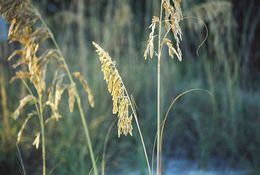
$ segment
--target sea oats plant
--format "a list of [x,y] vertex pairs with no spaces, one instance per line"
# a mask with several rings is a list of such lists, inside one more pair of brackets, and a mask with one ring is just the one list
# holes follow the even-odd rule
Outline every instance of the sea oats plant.
[[[155,52],[157,59],[157,157],[157,163],[156,174],[159,175],[161,174],[161,142],[161,103],[160,99],[161,97],[160,93],[161,89],[161,61],[163,50],[163,46],[168,46],[168,55],[172,58],[177,57],[180,62],[182,59],[182,54],[181,50],[179,46],[180,42],[182,39],[182,33],[180,28],[179,23],[182,19],[181,0],[172,0],[174,1],[166,0],[162,0],[160,10],[160,17],[154,16],[152,20],[152,24],[150,25],[151,31],[148,39],[146,48],[144,52],[144,57],[146,60],[149,53],[150,58],[153,58]],[[171,32],[175,40],[175,48],[173,43],[168,36]],[[154,41],[157,37],[157,51],[154,50]],[[155,31],[157,27],[158,31]]]
[[[83,113],[80,96],[77,91],[76,85],[74,78],[77,78],[81,83],[88,96],[89,103],[93,108],[94,102],[92,92],[87,82],[79,72],[73,73],[74,77],[72,75],[67,65],[59,47],[55,40],[53,35],[29,0],[0,0],[0,12],[4,19],[10,24],[8,37],[9,37],[10,42],[16,42],[20,44],[21,48],[14,51],[8,59],[12,64],[12,66],[15,70],[15,74],[11,80],[11,82],[17,79],[21,80],[27,89],[29,94],[20,100],[20,104],[14,112],[12,116],[15,120],[22,116],[22,111],[26,105],[34,104],[34,108],[28,114],[17,136],[17,144],[21,141],[23,131],[31,118],[35,116],[39,116],[40,130],[35,133],[35,139],[32,144],[38,149],[41,141],[42,149],[43,175],[46,175],[46,155],[45,151],[46,147],[45,142],[45,125],[51,120],[58,121],[61,117],[59,110],[59,105],[61,98],[65,91],[68,91],[69,98],[68,99],[70,113],[73,112],[75,100],[76,100],[82,121],[92,162],[94,174],[98,174],[87,125],[85,119],[85,114]],[[46,71],[48,68],[48,63],[51,61],[55,61],[57,65],[57,69],[52,78],[52,83],[46,83]],[[56,48],[52,48],[42,51],[41,47],[46,39],[50,39],[54,44]]]
[[[148,55],[152,58],[155,54],[157,57],[157,123],[157,175],[161,175],[161,167],[160,165],[161,161],[160,156],[161,148],[161,130],[164,128],[161,128],[161,116],[160,87],[160,80],[161,72],[160,74],[161,67],[160,65],[162,56],[163,46],[167,46],[168,50],[168,53],[171,58],[177,57],[180,62],[182,59],[182,53],[179,45],[182,38],[182,34],[179,22],[183,19],[182,15],[181,6],[181,0],[161,0],[160,17],[154,16],[152,19],[152,24],[148,27],[152,29],[151,30],[144,53],[144,58],[147,59]],[[131,106],[139,131],[140,136],[142,141],[147,163],[149,173],[151,174],[151,171],[145,148],[143,141],[141,132],[139,128],[137,117],[135,114],[134,109],[128,94],[125,86],[116,68],[115,69],[115,64],[110,57],[100,46],[93,42],[93,44],[96,48],[100,59],[101,65],[101,69],[104,74],[104,78],[107,83],[109,92],[111,93],[113,104],[113,113],[118,115],[118,137],[122,133],[125,135],[129,134],[132,135],[132,128],[131,124],[132,116],[129,117],[129,112],[128,107]],[[174,44],[168,36],[171,32],[175,40]],[[157,45],[157,49],[155,52],[154,40],[158,39]]]
[[[128,134],[132,135],[132,118],[134,117],[142,144],[143,149],[147,165],[149,175],[150,173],[151,175],[151,171],[149,162],[146,149],[143,138],[141,130],[139,124],[136,112],[127,90],[119,73],[115,65],[115,63],[106,51],[102,49],[99,45],[94,42],[93,43],[93,44],[99,57],[101,64],[101,69],[104,75],[104,78],[108,86],[108,90],[112,97],[113,105],[113,111],[112,109],[113,114],[117,114],[118,118],[118,125],[117,123],[118,131],[118,138],[123,133],[126,137]],[[132,110],[129,110],[129,105],[131,109]],[[130,115],[129,114],[130,111]]]

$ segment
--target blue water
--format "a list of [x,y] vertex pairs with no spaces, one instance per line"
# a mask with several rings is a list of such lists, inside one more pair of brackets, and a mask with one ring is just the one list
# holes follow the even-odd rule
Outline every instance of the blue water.
[[0,40],[6,40],[7,38],[8,32],[7,25],[4,20],[0,17]]
[[166,170],[165,175],[247,175],[248,173],[248,171],[243,169],[235,169],[227,167],[219,167],[217,168],[213,166],[205,170],[200,170],[197,164],[197,163],[184,159],[180,159],[176,160],[175,159],[168,161],[166,168]]
[[[184,159],[170,159],[172,160],[167,160],[167,163],[165,164],[163,170],[164,168],[163,174],[166,175],[246,175],[250,174],[248,170],[244,169],[236,169],[229,167],[214,167],[213,165],[209,167],[210,168],[204,170],[200,169],[197,163],[196,162]],[[131,173],[131,170],[127,170],[127,172],[124,172],[112,173],[114,175],[120,175],[124,174],[129,175],[141,175],[141,173],[137,170],[133,170]],[[156,175],[155,171],[152,175]],[[110,174],[112,174],[111,173],[107,173]]]

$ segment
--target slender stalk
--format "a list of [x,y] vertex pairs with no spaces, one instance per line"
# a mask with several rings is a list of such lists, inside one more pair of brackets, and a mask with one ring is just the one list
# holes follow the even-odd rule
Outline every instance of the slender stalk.
[[[126,89],[126,88],[123,89],[125,90],[129,103],[130,101],[130,106],[133,112],[133,113],[136,123],[138,131],[138,133],[139,133],[142,145],[145,156],[146,161],[149,175],[151,175],[151,170],[149,160],[148,158],[146,149],[144,141],[141,130],[139,124],[136,112],[133,105],[129,95]],[[124,83],[123,82],[123,87],[125,87]]]
[[[24,79],[22,79],[22,83],[23,83],[26,89],[29,93],[30,95],[34,96],[34,95],[30,88]],[[35,107],[38,114],[40,114],[40,109],[39,111],[38,103],[36,102],[34,102]]]
[[[141,130],[139,124],[137,117],[135,112],[134,111],[134,116],[136,123],[137,127],[140,137],[143,149],[145,156],[146,161],[148,169],[148,171],[149,175],[151,175],[151,171],[150,164],[148,158],[146,149],[144,141]],[[132,103],[130,103],[131,108],[133,109]]]
[[[90,136],[89,131],[85,117],[85,115],[82,108],[81,101],[80,97],[77,90],[75,90],[75,95],[77,103],[78,109],[79,109],[80,115],[82,122],[84,130],[85,135],[86,137],[87,143],[89,150],[92,163],[93,169],[95,175],[98,175],[98,172],[95,159],[93,150]],[[75,84],[75,83],[73,79],[69,69],[66,63],[62,53],[61,54],[61,50],[58,45],[52,34],[52,36],[51,37],[53,41],[55,46],[58,50],[60,55],[62,56],[62,60],[64,64],[65,69],[69,78],[71,83]]]
[[76,98],[80,114],[84,130],[85,135],[86,137],[87,143],[89,150],[92,163],[93,169],[95,175],[98,175],[98,172],[95,159],[93,150],[90,136],[86,120],[84,114],[82,107],[80,98],[77,92],[76,94]]
[[[77,103],[78,108],[80,113],[80,115],[82,122],[84,130],[84,131],[86,138],[89,151],[94,173],[96,175],[98,175],[98,170],[97,168],[95,159],[93,150],[90,136],[89,131],[85,117],[85,115],[82,108],[80,97],[76,89],[75,93],[76,93],[75,95]],[[54,45],[57,49],[62,59],[61,61],[63,62],[65,70],[67,73],[69,79],[72,84],[76,84],[75,83],[73,79],[70,71],[67,65],[64,57],[59,46],[54,37],[52,33],[48,27],[47,26],[47,25],[42,18],[40,14],[36,11],[37,14],[42,23],[46,28],[49,32],[51,40],[52,40]]]
[[20,162],[20,164],[22,171],[21,173],[22,175],[26,175],[26,172],[23,161],[19,147],[18,143],[17,145],[16,143],[17,150],[18,158]]
[[[75,90],[75,95],[77,103],[78,108],[80,113],[80,115],[82,122],[84,130],[85,135],[86,137],[87,143],[89,150],[92,163],[93,167],[94,174],[97,175],[98,175],[98,172],[95,159],[93,150],[90,136],[89,131],[85,117],[85,115],[82,108],[81,101],[80,97],[77,90]],[[75,83],[73,79],[69,69],[67,65],[59,47],[56,41],[52,35],[52,39],[56,48],[58,49],[59,53],[62,57],[62,60],[64,64],[65,69],[69,78],[71,83],[75,84]]]
[[160,159],[160,125],[160,91],[160,71],[161,65],[160,67],[161,57],[161,33],[162,27],[161,29],[162,23],[162,7],[163,1],[161,1],[160,11],[159,26],[158,42],[158,46],[157,65],[157,165],[156,174],[159,175],[161,174]]
[[111,133],[111,131],[113,127],[115,122],[112,122],[111,125],[110,125],[106,135],[104,144],[102,156],[101,171],[101,175],[105,175],[105,160],[107,145],[109,137]]
[[46,175],[46,160],[45,145],[45,131],[44,126],[43,111],[42,99],[42,95],[40,93],[39,96],[39,112],[40,110],[39,116],[40,122],[41,132],[42,148],[42,157],[43,171],[42,169],[43,175]]
[[191,89],[183,92],[178,95],[178,96],[174,98],[169,106],[162,122],[161,127],[161,138],[160,145],[161,143],[160,148],[160,152],[162,152],[162,148],[163,138],[164,129],[166,122],[166,121],[173,106],[177,101],[179,99],[183,96],[190,93],[190,92],[199,91],[205,92],[211,96],[214,103],[214,97],[212,93],[210,91],[202,89],[196,88],[195,89]]
[[[38,114],[40,122],[41,133],[42,145],[42,160],[43,168],[42,172],[43,170],[43,175],[46,175],[46,159],[45,148],[46,150],[45,141],[45,132],[44,125],[43,110],[42,99],[42,95],[38,93],[39,100],[37,104],[37,102],[34,102],[34,104]],[[22,79],[22,82],[27,90],[28,90],[29,94],[33,96],[33,93],[28,85],[25,80]],[[19,150],[18,144],[17,146],[18,150]],[[24,168],[23,169],[24,171]]]

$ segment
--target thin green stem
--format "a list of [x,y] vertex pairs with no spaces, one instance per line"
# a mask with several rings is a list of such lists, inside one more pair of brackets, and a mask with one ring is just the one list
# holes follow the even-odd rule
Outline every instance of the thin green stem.
[[[84,131],[86,138],[89,151],[92,163],[94,175],[98,175],[98,171],[95,159],[94,154],[90,137],[89,131],[85,117],[85,115],[82,108],[80,97],[76,89],[75,93],[75,97],[76,97],[77,104],[80,114],[80,115],[82,122],[84,130]],[[59,46],[54,37],[52,33],[49,28],[48,28],[46,23],[44,21],[41,16],[38,12],[36,12],[44,27],[49,31],[50,37],[53,42],[54,46],[56,47],[58,51],[60,56],[61,56],[61,61],[63,62],[65,71],[66,71],[69,79],[72,84],[76,84],[75,83],[73,79],[70,71],[67,65],[64,57]]]
[[46,175],[46,160],[45,145],[45,132],[44,125],[43,112],[42,97],[40,93],[39,96],[39,110],[40,114],[39,116],[40,122],[41,132],[42,148],[42,158],[43,170],[42,168],[43,175]]
[[161,143],[160,148],[162,152],[162,147],[163,137],[164,129],[166,122],[167,119],[169,115],[170,111],[177,100],[181,98],[183,96],[191,92],[198,91],[206,92],[207,93],[212,97],[213,97],[213,94],[209,91],[204,89],[194,88],[196,89],[191,89],[183,92],[179,94],[176,98],[174,98],[169,106],[167,111],[162,122],[161,131],[161,138],[160,145]]
[[[25,87],[28,91],[30,95],[34,96],[33,93],[28,85],[24,79],[22,79],[22,83],[23,83]],[[40,112],[39,108],[36,101],[35,103],[34,101],[34,104],[38,114],[40,114]]]
[[85,135],[86,137],[87,143],[89,150],[92,163],[93,167],[94,174],[97,175],[98,175],[98,172],[95,159],[93,150],[90,136],[86,120],[84,114],[82,107],[80,98],[77,92],[76,94],[76,98],[80,114],[84,130]]
[[[34,102],[35,107],[37,111],[39,118],[41,131],[42,149],[42,158],[43,170],[42,168],[43,175],[46,175],[46,157],[45,148],[46,150],[45,141],[45,131],[44,126],[43,109],[42,100],[42,96],[39,92],[38,95],[39,100],[37,105],[37,102]],[[28,85],[25,81],[25,80],[22,79],[22,82],[30,94],[31,95],[33,96],[33,93]]]
[[[148,169],[148,171],[149,175],[151,175],[151,170],[149,160],[148,158],[146,149],[144,141],[141,130],[139,124],[137,117],[135,112],[134,111],[134,116],[136,123],[137,127],[140,137],[143,149],[145,156],[146,161]],[[132,103],[129,104],[131,104],[131,108],[133,108]]]
[[[153,168],[154,166],[154,162],[155,150],[157,139],[157,133],[154,138],[154,140],[152,152],[152,170],[155,168]],[[152,175],[153,175],[153,171],[152,171]]]
[[160,11],[159,26],[158,43],[158,49],[157,72],[157,165],[156,174],[159,175],[161,174],[160,159],[160,125],[160,91],[160,71],[161,65],[160,67],[161,57],[161,41],[162,23],[162,10],[163,1],[161,1]]
[[139,133],[142,145],[145,156],[146,161],[149,175],[151,175],[151,170],[149,160],[148,158],[146,149],[143,137],[139,124],[136,112],[132,102],[128,93],[125,87],[124,83],[123,82],[123,86],[127,96],[129,103],[130,101],[130,106],[133,112],[134,118],[137,126],[138,132]]
[[[42,100],[42,96],[39,92],[38,95],[39,100],[37,105],[37,102],[34,102],[35,107],[37,111],[39,118],[41,131],[42,147],[42,157],[43,171],[42,169],[43,175],[46,175],[46,159],[45,148],[46,150],[45,141],[45,131],[44,126],[43,109]],[[29,94],[33,96],[33,93],[28,85],[25,80],[22,79],[22,82],[26,88],[28,90]]]
[[105,160],[107,145],[109,137],[111,133],[111,131],[113,127],[115,122],[112,122],[109,127],[106,135],[104,144],[102,156],[101,171],[101,175],[105,175]]

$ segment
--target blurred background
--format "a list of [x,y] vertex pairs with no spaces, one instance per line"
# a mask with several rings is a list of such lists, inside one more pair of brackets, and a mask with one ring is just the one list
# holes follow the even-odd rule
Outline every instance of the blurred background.
[[[166,112],[171,102],[178,94],[193,88],[202,88],[211,92],[212,96],[198,91],[190,93],[180,98],[171,110],[165,127],[163,145],[163,174],[187,174],[191,171],[199,173],[232,174],[260,174],[260,52],[259,48],[260,26],[260,4],[258,0],[182,0],[183,14],[186,18],[180,23],[183,33],[183,38],[181,45],[183,56],[182,62],[168,58],[166,49],[162,61],[162,116]],[[112,102],[100,69],[99,60],[91,43],[93,40],[100,44],[113,58],[129,92],[135,100],[140,124],[146,144],[149,158],[151,159],[154,139],[156,132],[156,59],[144,60],[143,54],[149,32],[149,27],[153,15],[159,16],[160,0],[33,0],[35,5],[54,34],[71,70],[81,72],[87,79],[94,93],[95,103],[95,108],[90,108],[86,99],[83,98],[84,109],[86,113],[97,162],[100,163],[106,135],[112,122],[117,119],[112,113]],[[7,36],[8,27],[1,17],[0,22],[0,175],[21,174],[21,164],[25,167],[27,174],[41,174],[41,152],[32,146],[35,131],[39,128],[37,119],[30,122],[24,132],[24,136],[18,150],[16,143],[17,134],[24,120],[14,121],[10,116],[19,104],[19,100],[27,93],[21,82],[8,83],[15,72],[6,60],[16,46],[8,44]],[[59,105],[63,118],[58,122],[54,122],[46,126],[47,151],[46,155],[48,174],[88,174],[91,165],[78,110],[68,114],[67,99],[63,98],[63,105]],[[146,174],[146,165],[135,123],[134,125],[133,137],[117,137],[117,127],[113,127],[107,143],[106,160],[106,174]],[[197,55],[197,50],[209,30],[207,39],[200,49]]]

